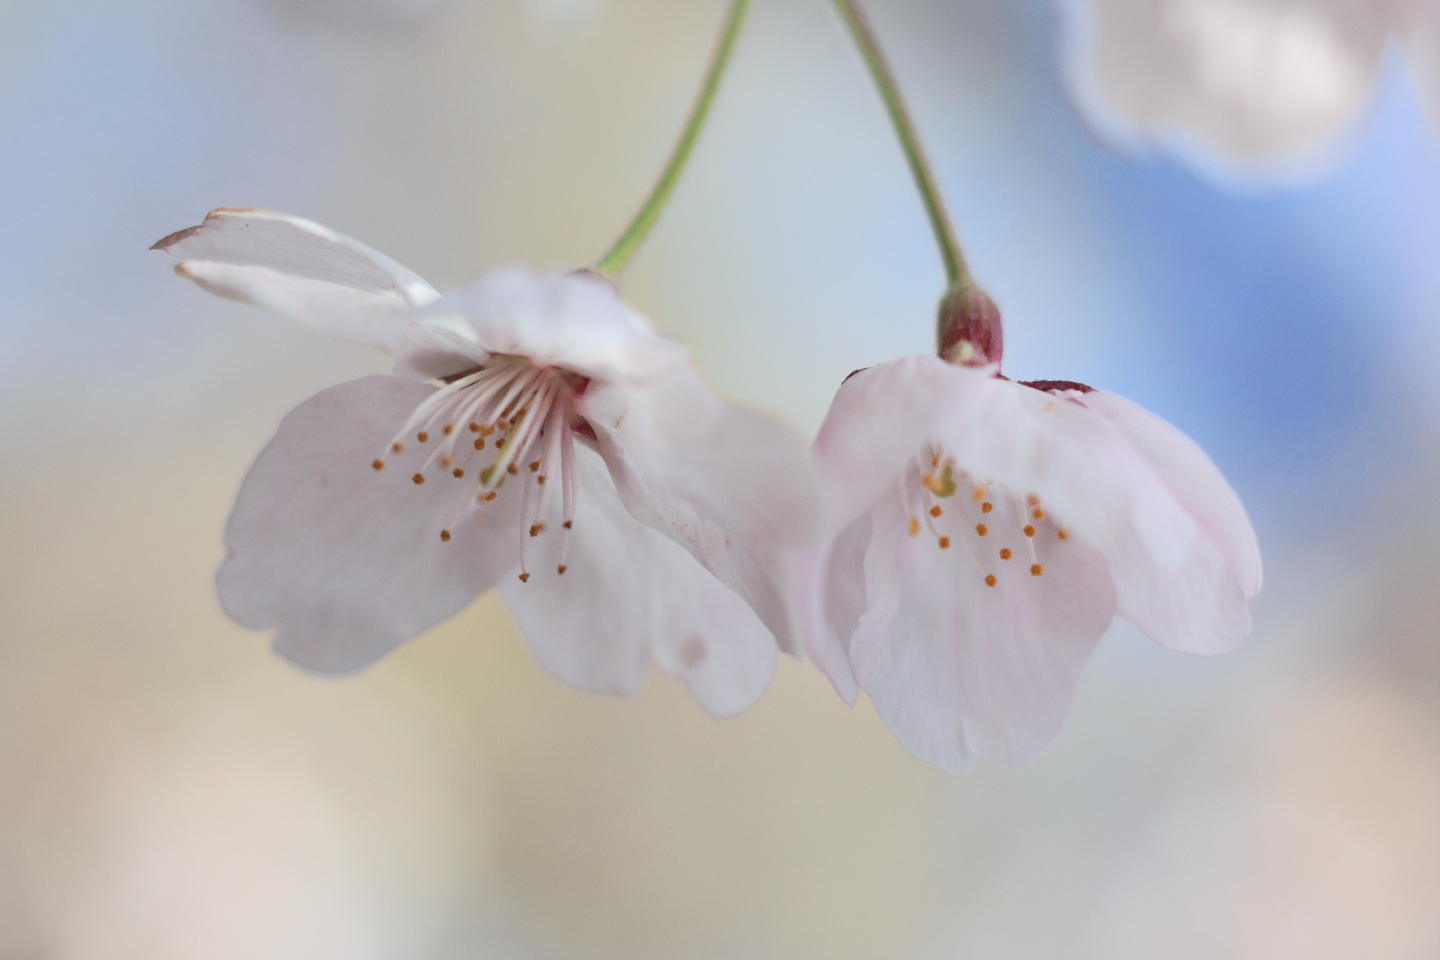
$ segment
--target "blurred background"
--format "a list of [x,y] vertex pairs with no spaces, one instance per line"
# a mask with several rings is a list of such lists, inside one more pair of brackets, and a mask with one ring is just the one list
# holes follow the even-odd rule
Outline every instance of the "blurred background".
[[[1084,381],[1134,398],[1204,444],[1251,508],[1268,566],[1249,644],[1215,661],[1164,653],[1118,623],[1090,666],[1065,733],[1035,762],[953,778],[907,755],[863,701],[848,710],[811,666],[784,661],[765,700],[739,720],[713,722],[664,677],[629,702],[564,689],[531,661],[501,603],[491,596],[357,678],[325,682],[297,672],[220,614],[211,589],[225,515],[247,465],[287,409],[325,385],[386,367],[384,358],[181,283],[149,244],[220,206],[261,206],[308,216],[361,239],[447,289],[504,264],[569,267],[596,259],[640,201],[679,127],[722,17],[722,0],[8,0],[0,4],[0,903],[2,960],[519,960],[1093,958],[1432,958],[1440,954],[1440,514],[1430,494],[1440,476],[1440,153],[1399,54],[1387,53],[1370,99],[1320,167],[1282,184],[1199,175],[1162,159],[1120,156],[1091,135],[1067,96],[1057,47],[1062,17],[1049,0],[877,0],[870,5],[933,156],[973,265],[1006,312],[1008,374]],[[624,286],[663,332],[688,342],[714,385],[813,434],[839,381],[854,368],[927,349],[943,275],[901,159],[863,69],[824,0],[759,0],[690,172]]]

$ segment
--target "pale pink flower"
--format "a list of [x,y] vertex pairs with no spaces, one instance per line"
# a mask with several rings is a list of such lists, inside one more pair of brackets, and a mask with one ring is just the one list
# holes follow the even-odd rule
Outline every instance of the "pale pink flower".
[[1353,123],[1370,101],[1385,51],[1396,41],[1432,120],[1440,124],[1440,3],[1427,0],[1061,0],[1066,15],[1062,46],[1071,88],[1087,119],[1108,139],[1133,149],[1156,143],[1206,167],[1241,170],[1275,168],[1280,172],[1332,142],[1338,132]]
[[1169,424],[1118,396],[1068,382],[1017,383],[997,377],[995,365],[967,366],[918,355],[859,371],[840,388],[814,446],[816,465],[831,496],[831,536],[817,559],[820,622],[806,641],[811,655],[848,703],[863,689],[897,737],[915,754],[954,772],[964,772],[976,755],[1014,763],[1031,757],[1059,733],[1088,657],[1117,612],[1164,648],[1213,655],[1234,649],[1251,630],[1247,604],[1261,586],[1260,556],[1250,524],[1237,497],[1204,452]]
[[182,259],[176,272],[219,295],[276,308],[318,328],[393,350],[397,373],[367,377],[322,391],[289,413],[244,480],[225,534],[230,553],[216,577],[221,604],[236,622],[254,629],[278,628],[274,647],[293,662],[320,673],[342,674],[367,665],[497,586],[538,660],[558,678],[588,690],[630,695],[642,685],[650,662],[685,681],[701,704],[719,715],[739,712],[758,699],[772,673],[777,645],[792,642],[784,551],[807,536],[817,512],[804,444],[774,420],[723,402],[698,379],[682,346],[658,337],[607,281],[591,274],[496,273],[443,297],[419,277],[366,247],[307,220],[255,210],[219,210],[155,245]]

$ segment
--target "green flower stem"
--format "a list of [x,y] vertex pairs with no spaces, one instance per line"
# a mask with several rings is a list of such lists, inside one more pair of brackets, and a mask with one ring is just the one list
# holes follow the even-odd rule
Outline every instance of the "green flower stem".
[[870,71],[890,116],[923,202],[940,250],[950,288],[973,286],[962,252],[913,124],[893,76],[867,18],[854,0],[833,0],[834,5],[849,29]]
[[623,270],[653,227],[673,192],[688,161],[707,117],[735,45],[742,22],[749,8],[749,0],[733,0],[730,10],[704,80],[679,139],[676,143],[665,167],[644,204],[621,236],[610,250],[594,267],[596,272],[613,279]]

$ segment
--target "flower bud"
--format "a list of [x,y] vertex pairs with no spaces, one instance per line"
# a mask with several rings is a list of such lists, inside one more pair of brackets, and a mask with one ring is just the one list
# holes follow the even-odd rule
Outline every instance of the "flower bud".
[[954,364],[976,367],[1000,364],[1003,351],[1003,332],[1000,312],[991,298],[980,288],[968,282],[962,282],[950,288],[940,302],[937,326],[937,353],[940,358]]

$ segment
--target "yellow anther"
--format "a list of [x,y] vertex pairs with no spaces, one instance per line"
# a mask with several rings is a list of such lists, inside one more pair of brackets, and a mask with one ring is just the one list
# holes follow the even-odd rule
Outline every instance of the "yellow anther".
[[492,502],[498,497],[498,492],[492,490],[478,495],[477,496],[478,501],[487,503]]
[[999,555],[1002,560],[1009,560],[1013,556],[1012,549],[1008,548],[1003,548],[999,551]]
[[484,449],[485,445],[485,439],[481,437],[475,440],[473,445],[475,450],[479,450]]
[[452,434],[454,430],[454,424],[446,424],[443,428],[444,435],[448,436]]
[[566,530],[573,528],[573,520],[567,520],[563,522],[563,526]]
[[429,433],[425,431],[421,431],[417,433],[417,440],[422,444],[427,442],[429,438]]
[[972,501],[978,503],[984,501],[987,495],[987,491],[985,487],[981,486],[977,486],[972,493]]
[[941,536],[943,537],[939,537],[938,542],[940,549],[949,549],[951,542],[949,537]]
[[937,518],[942,515],[943,511],[941,507],[937,506],[933,506],[930,510],[929,513],[931,517]]
[[1032,510],[1032,518],[1037,521],[1044,519],[1045,513],[1043,509],[1037,508]]
[[442,456],[439,462],[442,467],[448,469],[453,465],[453,460],[448,456]]
[[522,572],[519,576],[520,581],[523,583],[528,582],[530,575],[526,572]]
[[1062,540],[1068,540],[1069,534],[1067,530],[1063,528],[1057,530],[1057,537]]
[[539,475],[537,478],[537,483],[541,485],[545,484],[547,479],[547,475]]
[[1042,575],[1043,571],[1043,565],[1036,563],[1030,567],[1030,575],[1038,577]]
[[481,427],[478,423],[472,422],[468,424],[468,429],[473,433],[478,433],[481,431]]
[[372,464],[373,469],[377,471],[383,470],[385,465],[383,461],[379,459],[375,459]]
[[442,530],[440,533],[440,538],[442,542],[449,542],[451,539],[451,534],[449,530]]
[[425,477],[421,473],[416,473],[412,478],[412,482],[417,485],[423,485],[425,482]]
[[981,507],[982,513],[988,514],[993,511],[993,504],[989,502],[982,502]]
[[1037,506],[1040,502],[1040,497],[1036,494],[1033,493],[1027,496],[1027,503],[1031,506]]
[[465,471],[461,468],[456,468],[452,471],[452,475],[456,478],[463,478],[465,475]]
[[506,441],[504,437],[496,439],[495,443],[496,449],[503,449]]
[[985,584],[990,587],[995,587],[997,583],[997,579],[994,574],[990,574],[985,577]]
[[1037,529],[1032,525],[1027,525],[1023,529],[1024,535],[1028,538],[1034,537]]
[[529,469],[532,473],[537,472],[541,464],[541,460],[535,460],[528,464]]
[[567,571],[567,566],[562,564],[558,566],[557,571],[558,575],[562,575]]
[[920,520],[916,517],[912,516],[909,520],[909,526],[908,528],[909,536],[917,536],[920,531]]
[[391,448],[393,452],[398,453],[403,452],[404,448],[403,444],[399,442],[394,442]]
[[506,472],[511,475],[516,475],[519,473],[519,469],[515,464],[511,463],[512,464],[507,465]]
[[546,530],[546,525],[542,522],[538,522],[530,527],[529,533],[531,537],[535,537]]
[[975,525],[976,534],[982,537],[986,536],[988,533],[988,527],[983,523]]

